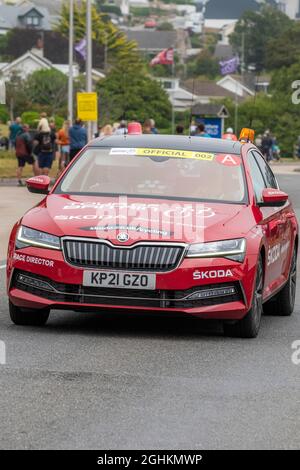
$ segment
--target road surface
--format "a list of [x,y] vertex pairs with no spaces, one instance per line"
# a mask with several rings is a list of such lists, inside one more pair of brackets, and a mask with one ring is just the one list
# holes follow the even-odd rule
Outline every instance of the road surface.
[[[9,449],[245,449],[299,449],[300,435],[300,365],[294,365],[291,359],[293,342],[300,339],[300,296],[298,292],[295,314],[290,318],[264,317],[259,337],[254,340],[246,340],[223,338],[219,324],[209,324],[187,319],[174,319],[88,314],[69,312],[53,312],[46,328],[20,327],[12,325],[8,317],[7,304],[4,287],[4,272],[2,268],[0,288],[0,339],[6,344],[6,365],[0,365],[0,390],[1,396],[0,427],[0,449]],[[300,175],[286,174],[279,178],[283,189],[290,193],[300,217]]]

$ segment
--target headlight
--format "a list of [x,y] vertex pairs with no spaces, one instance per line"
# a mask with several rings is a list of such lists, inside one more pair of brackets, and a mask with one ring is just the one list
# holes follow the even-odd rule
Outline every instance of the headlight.
[[59,250],[61,249],[60,238],[54,235],[39,231],[23,226],[21,226],[18,232],[17,241],[22,243],[22,244],[47,248]]
[[242,262],[244,260],[246,247],[246,243],[245,239],[236,239],[232,240],[228,240],[205,243],[195,244],[190,245],[186,256],[192,258],[222,257],[227,258],[231,260]]

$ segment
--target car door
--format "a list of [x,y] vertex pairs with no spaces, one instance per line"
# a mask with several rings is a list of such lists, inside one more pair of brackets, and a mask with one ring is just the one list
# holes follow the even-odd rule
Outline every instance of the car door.
[[[291,205],[289,201],[284,206],[279,208],[280,219],[278,221],[278,227],[279,233],[278,233],[280,245],[280,257],[277,264],[279,270],[279,274],[281,282],[285,280],[290,268],[290,263],[293,247],[292,240],[293,242],[293,228],[290,215],[291,211]],[[267,187],[278,189],[279,187],[276,179],[270,167],[258,151],[253,151],[256,160],[260,168],[267,185]]]
[[[281,215],[282,208],[278,207],[262,207],[260,209],[262,216],[261,224],[265,235],[266,244],[265,277],[264,281],[265,291],[267,295],[274,291],[278,287],[280,275],[280,263],[279,263],[281,243],[283,235],[283,229]],[[249,151],[247,158],[249,169],[251,176],[257,204],[258,203],[262,202],[262,193],[265,188],[270,187],[265,178],[257,160],[258,151]],[[272,184],[277,184],[275,177]]]

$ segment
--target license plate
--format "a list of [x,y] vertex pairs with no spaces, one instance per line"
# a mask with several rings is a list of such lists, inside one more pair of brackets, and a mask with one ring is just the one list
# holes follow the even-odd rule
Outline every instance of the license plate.
[[117,288],[144,289],[151,290],[155,290],[156,284],[156,274],[149,274],[120,272],[98,271],[84,271],[83,278],[83,286],[94,287]]

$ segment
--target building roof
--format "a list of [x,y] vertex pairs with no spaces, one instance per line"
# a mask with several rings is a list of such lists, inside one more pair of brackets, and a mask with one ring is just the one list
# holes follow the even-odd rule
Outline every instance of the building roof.
[[221,78],[217,83],[219,86],[223,88],[222,85],[225,82],[229,80],[233,82],[237,82],[243,89],[248,95],[254,95],[255,93],[255,76],[252,74],[245,74],[243,78],[239,75],[227,75]]
[[233,93],[223,88],[214,82],[209,80],[194,79],[190,79],[183,82],[183,87],[188,91],[196,96],[201,97],[201,96],[205,97],[216,98],[216,99],[221,98],[234,98],[235,96]]
[[192,108],[192,114],[194,115],[207,116],[211,116],[228,117],[229,115],[227,108],[223,105],[210,103],[208,104],[196,103]]
[[20,18],[26,16],[30,11],[35,10],[43,19],[43,24],[42,29],[47,30],[51,29],[49,13],[47,9],[43,7],[38,7],[31,3],[26,4],[18,5],[0,5],[0,29],[5,29],[9,30],[20,26]]
[[125,33],[129,40],[133,40],[137,42],[139,49],[143,50],[156,51],[160,51],[167,48],[176,47],[177,37],[177,33],[174,31],[168,31],[146,30],[126,30]]
[[141,135],[111,136],[101,137],[93,140],[87,145],[90,147],[111,147],[134,148],[138,147],[145,148],[165,148],[179,150],[186,150],[203,151],[217,153],[240,154],[241,146],[241,142],[235,142],[223,139],[191,137],[187,136],[161,135],[150,135]]
[[[259,10],[262,1],[258,0],[225,0],[208,0],[205,16],[208,19],[239,19],[245,11],[255,11]],[[276,0],[267,0],[266,3],[276,6]]]
[[217,43],[216,47],[215,48],[214,56],[216,59],[223,60],[229,59],[233,57],[234,56],[233,49],[231,45]]

